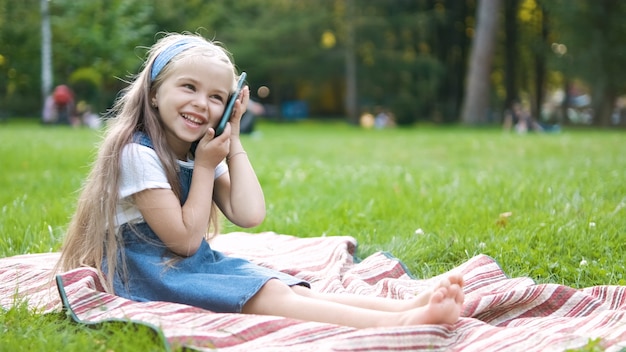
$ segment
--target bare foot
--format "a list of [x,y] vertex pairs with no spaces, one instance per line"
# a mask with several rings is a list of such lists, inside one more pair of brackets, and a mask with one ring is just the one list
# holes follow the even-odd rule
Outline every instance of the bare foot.
[[453,324],[459,319],[464,300],[464,295],[461,287],[457,284],[453,284],[449,287],[441,287],[437,289],[432,293],[431,298],[428,304],[406,312],[400,321],[402,325],[435,324]]
[[442,324],[453,324],[459,319],[464,300],[463,285],[463,278],[457,275],[452,275],[447,280],[443,280],[441,284],[431,292],[429,301],[425,305],[410,310],[400,314],[400,318],[396,325]]
[[430,301],[432,295],[438,288],[443,287],[449,287],[454,284],[458,285],[462,289],[464,286],[464,282],[463,278],[461,274],[453,273],[446,278],[441,281],[431,290],[419,293],[416,297],[411,300],[412,307],[414,308],[426,306]]

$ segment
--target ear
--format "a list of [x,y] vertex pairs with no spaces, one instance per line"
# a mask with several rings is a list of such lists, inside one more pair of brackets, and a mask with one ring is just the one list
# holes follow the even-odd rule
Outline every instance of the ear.
[[151,93],[150,102],[151,106],[154,108],[158,108],[157,100],[156,95],[156,93],[152,94]]

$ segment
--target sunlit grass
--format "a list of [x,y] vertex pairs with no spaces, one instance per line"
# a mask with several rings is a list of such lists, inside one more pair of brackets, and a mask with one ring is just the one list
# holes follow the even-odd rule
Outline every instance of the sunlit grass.
[[[290,124],[261,123],[255,135],[242,137],[265,191],[268,213],[263,225],[247,231],[271,231],[304,237],[350,235],[358,240],[358,256],[363,257],[380,250],[387,251],[404,261],[416,277],[428,277],[442,273],[480,253],[493,256],[510,276],[528,276],[539,282],[550,282],[582,287],[604,284],[626,284],[626,134],[622,131],[565,131],[559,134],[527,135],[504,134],[498,129],[474,129],[422,127],[381,131],[361,129],[341,123],[302,122]],[[58,250],[65,228],[74,208],[78,191],[94,155],[100,133],[84,129],[42,127],[35,123],[10,123],[0,125],[0,256]],[[61,338],[73,341],[76,330],[54,320],[18,310],[17,331],[33,324],[48,326],[44,336],[54,329]],[[225,223],[224,232],[242,230]],[[114,338],[119,339],[133,340],[122,333]],[[17,332],[6,339],[20,339]],[[88,336],[93,332],[75,328]]]
[[88,327],[73,323],[62,312],[43,315],[35,314],[27,308],[25,304],[19,304],[7,310],[0,310],[0,350],[5,351],[107,351],[162,351],[166,349],[163,339],[153,330],[145,325],[113,322],[104,323]]
[[[341,125],[270,126],[262,131],[263,136],[246,142],[265,189],[269,211],[266,221],[259,229],[303,236],[352,235],[359,241],[359,255],[365,256],[377,250],[386,250],[404,260],[417,276],[427,277],[450,269],[480,252],[497,258],[508,274],[530,276],[536,280],[563,283],[580,287],[608,283],[624,283],[624,241],[626,190],[626,145],[623,132],[567,132],[549,135],[526,135],[504,134],[498,130],[477,130],[420,128],[407,130],[365,131]],[[583,258],[589,264],[584,267],[578,266]]]

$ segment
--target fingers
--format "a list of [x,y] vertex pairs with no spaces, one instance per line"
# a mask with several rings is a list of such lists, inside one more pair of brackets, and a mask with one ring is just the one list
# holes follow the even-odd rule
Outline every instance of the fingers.
[[241,97],[241,102],[242,106],[246,107],[250,97],[250,91],[249,86],[245,86],[242,90]]
[[207,138],[209,140],[213,139],[213,138],[215,134],[215,129],[211,127],[209,127],[204,137],[205,138]]
[[230,127],[228,123],[224,131],[221,135],[216,137],[214,128],[209,127],[197,146],[195,153],[195,161],[197,165],[201,165],[209,167],[214,167],[225,158],[229,151],[230,147]]
[[206,133],[204,137],[202,138],[206,138],[207,142],[209,142],[213,140],[221,140],[225,141],[229,139],[231,132],[231,123],[227,122],[223,132],[218,136],[215,136],[215,129],[211,127],[208,128]]
[[245,86],[242,90],[238,100],[235,103],[235,115],[238,121],[241,117],[246,110],[250,95],[250,91],[248,86]]

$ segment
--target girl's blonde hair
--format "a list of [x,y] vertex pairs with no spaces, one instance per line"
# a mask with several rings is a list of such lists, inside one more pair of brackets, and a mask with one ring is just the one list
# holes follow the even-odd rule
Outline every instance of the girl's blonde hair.
[[[170,72],[172,65],[167,64],[185,58],[200,55],[215,57],[229,64],[233,69],[234,77],[238,76],[230,55],[219,43],[209,41],[196,34],[167,34],[156,42],[149,50],[141,71],[122,92],[112,108],[107,114],[110,118],[95,161],[82,189],[75,213],[68,227],[57,269],[65,271],[80,267],[87,266],[96,268],[104,281],[107,291],[112,292],[113,274],[120,269],[125,276],[124,257],[121,257],[122,268],[117,268],[118,253],[122,253],[123,241],[115,219],[119,198],[121,153],[125,145],[131,143],[134,132],[143,132],[149,137],[153,144],[154,149],[164,167],[167,179],[174,193],[180,198],[181,190],[178,178],[179,168],[176,157],[167,145],[162,125],[156,108],[151,106],[151,99]],[[192,41],[193,45],[185,50],[178,52],[165,63],[160,63],[155,78],[151,77],[155,60],[182,41]],[[218,234],[217,208],[213,202],[209,225],[213,228],[212,235]],[[104,270],[102,261],[105,256],[108,267]]]

